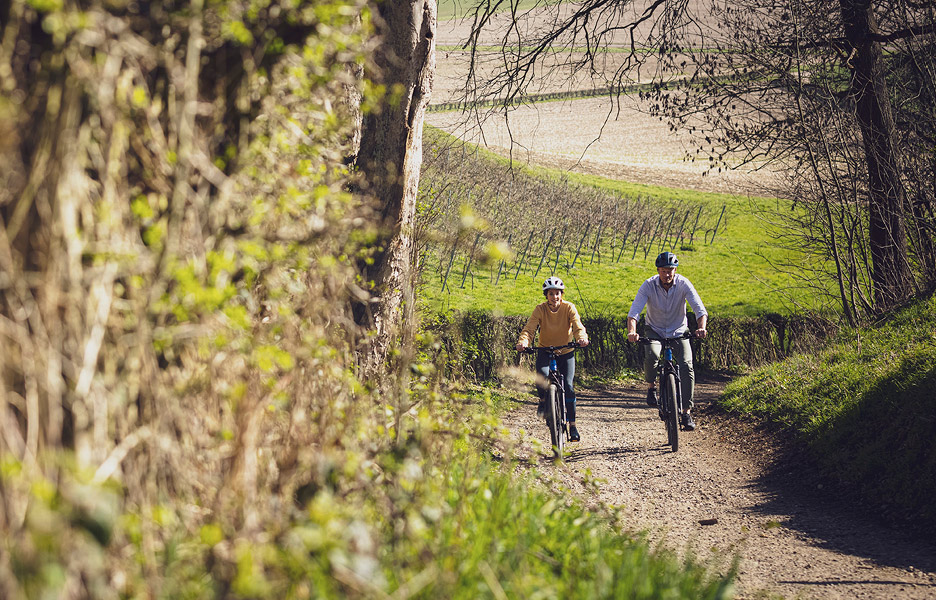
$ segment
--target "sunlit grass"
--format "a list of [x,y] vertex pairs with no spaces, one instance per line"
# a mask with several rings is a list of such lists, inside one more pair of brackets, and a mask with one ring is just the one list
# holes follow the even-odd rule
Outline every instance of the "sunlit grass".
[[936,529],[936,513],[930,500],[936,491],[936,456],[932,442],[936,434],[936,357],[936,297],[931,297],[893,315],[882,325],[864,330],[843,332],[837,343],[813,355],[799,355],[761,369],[728,385],[720,404],[730,411],[751,415],[782,428],[790,434],[795,443],[807,449],[830,481],[841,481],[857,489],[878,506],[890,507],[907,517],[919,517],[921,525]]
[[[777,246],[761,213],[789,209],[782,200],[709,193],[628,183],[598,177],[565,173],[571,181],[626,196],[655,198],[695,205],[703,204],[711,214],[724,214],[713,240],[706,241],[704,232],[698,232],[690,245],[688,239],[675,246],[660,246],[659,241],[649,248],[642,246],[635,252],[632,245],[611,258],[611,247],[604,246],[600,257],[584,251],[573,269],[567,256],[556,267],[555,254],[535,273],[539,260],[518,272],[508,264],[494,263],[482,269],[475,267],[464,277],[464,262],[456,259],[443,292],[437,258],[431,258],[424,271],[420,293],[425,307],[434,311],[449,310],[482,309],[505,315],[528,313],[542,298],[540,286],[545,277],[554,275],[564,279],[567,286],[566,297],[588,315],[621,315],[626,313],[640,284],[656,272],[652,261],[661,250],[675,251],[680,259],[679,272],[693,282],[710,312],[723,315],[750,316],[773,312],[788,314],[798,309],[819,307],[813,291],[799,287],[794,277],[775,268],[776,264],[795,263],[800,259],[795,252]],[[559,170],[542,169],[534,171],[546,177],[559,177]]]

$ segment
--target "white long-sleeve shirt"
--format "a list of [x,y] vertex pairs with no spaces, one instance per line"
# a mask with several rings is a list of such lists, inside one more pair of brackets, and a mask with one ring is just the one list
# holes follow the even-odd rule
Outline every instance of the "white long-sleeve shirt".
[[686,310],[687,301],[697,318],[708,314],[697,292],[689,280],[676,273],[672,287],[666,291],[659,282],[659,275],[655,275],[642,282],[627,316],[637,320],[646,305],[646,325],[665,338],[678,337],[688,329]]

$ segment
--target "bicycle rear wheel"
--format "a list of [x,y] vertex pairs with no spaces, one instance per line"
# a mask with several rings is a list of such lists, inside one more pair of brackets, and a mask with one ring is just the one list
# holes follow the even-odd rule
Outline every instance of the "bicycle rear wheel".
[[561,458],[564,441],[561,429],[561,408],[559,404],[559,392],[558,387],[554,384],[550,384],[548,391],[548,422],[551,441],[554,452],[556,458]]
[[665,380],[661,388],[662,396],[661,400],[666,408],[667,415],[666,426],[668,442],[673,452],[678,451],[679,441],[679,414],[677,409],[676,396],[677,392],[676,385],[676,380],[674,374],[670,373],[666,375]]

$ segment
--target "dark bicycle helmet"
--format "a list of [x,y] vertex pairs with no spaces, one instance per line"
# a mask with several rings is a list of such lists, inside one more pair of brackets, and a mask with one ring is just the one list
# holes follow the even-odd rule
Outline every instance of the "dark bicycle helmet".
[[543,291],[545,294],[548,290],[553,289],[564,290],[565,288],[563,281],[559,278],[555,277],[548,277],[544,282],[542,286]]
[[663,252],[658,255],[655,261],[656,268],[668,268],[677,267],[679,262],[677,257],[674,253],[670,252]]

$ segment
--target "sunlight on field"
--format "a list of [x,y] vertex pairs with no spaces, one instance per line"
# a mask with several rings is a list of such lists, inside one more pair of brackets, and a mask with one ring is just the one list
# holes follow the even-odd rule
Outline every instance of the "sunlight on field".
[[[432,311],[483,309],[499,314],[528,314],[536,304],[542,301],[541,284],[546,277],[554,275],[565,280],[568,298],[586,316],[619,316],[626,313],[640,284],[655,273],[653,261],[658,251],[673,250],[680,258],[679,272],[693,282],[710,312],[714,315],[751,316],[773,312],[785,314],[804,309],[821,310],[821,300],[813,290],[800,287],[796,278],[774,266],[802,261],[795,253],[775,246],[766,223],[758,213],[779,208],[780,201],[676,190],[685,200],[725,209],[723,227],[712,241],[702,237],[675,247],[652,246],[628,247],[622,254],[604,245],[596,252],[584,251],[573,269],[565,255],[556,266],[555,260],[534,261],[518,270],[513,262],[466,269],[464,261],[457,261],[451,267],[446,289],[441,289],[442,253],[428,253],[423,259],[420,295],[424,306]],[[666,192],[665,188],[645,188],[645,192]],[[613,190],[616,182],[604,181]]]
[[[438,5],[438,20],[443,21],[454,18],[464,17],[476,2],[464,0],[439,0]],[[520,0],[520,2],[510,4],[516,4],[515,10],[527,10],[539,4],[558,4],[563,0],[527,0]],[[506,6],[500,10],[509,10]]]
[[463,114],[456,112],[429,113],[427,123],[458,137],[524,164],[530,163],[634,182],[723,193],[744,193],[759,192],[776,182],[776,174],[766,171],[709,171],[707,161],[688,158],[697,147],[688,132],[672,132],[667,124],[641,110],[633,98],[623,97],[619,103],[601,97],[543,103],[519,107],[505,117],[491,117],[480,123],[466,122]]

